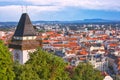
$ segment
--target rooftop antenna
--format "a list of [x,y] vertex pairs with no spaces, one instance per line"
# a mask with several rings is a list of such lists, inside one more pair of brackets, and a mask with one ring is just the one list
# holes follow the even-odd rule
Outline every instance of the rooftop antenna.
[[21,0],[21,11],[23,14],[24,10],[23,0]]
[[23,12],[23,5],[21,6],[22,10],[22,14]]
[[23,0],[21,4],[21,9],[22,13],[27,13],[28,12],[28,8],[27,10],[28,7],[26,3],[26,5],[23,4]]
[[27,9],[27,4],[25,8],[26,8],[26,14],[28,12]]

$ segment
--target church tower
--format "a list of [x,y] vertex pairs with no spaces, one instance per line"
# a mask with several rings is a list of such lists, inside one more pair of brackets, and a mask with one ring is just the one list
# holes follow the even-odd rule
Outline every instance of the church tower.
[[27,13],[23,13],[20,19],[15,32],[13,36],[10,45],[9,43],[9,48],[13,48],[13,52],[12,50],[13,55],[13,59],[19,61],[19,63],[24,64],[29,58],[29,52],[31,52],[35,51],[36,48],[40,47],[41,44],[39,39],[38,41],[37,38],[35,30],[33,26]]

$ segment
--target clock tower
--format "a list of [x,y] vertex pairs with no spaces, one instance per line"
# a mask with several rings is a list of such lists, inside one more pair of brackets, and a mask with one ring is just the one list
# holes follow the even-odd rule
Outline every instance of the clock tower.
[[11,41],[9,45],[10,46],[8,47],[13,49],[12,54],[13,52],[13,59],[19,61],[20,64],[24,64],[29,58],[29,53],[35,51],[35,49],[41,46],[41,44],[40,40],[37,39],[36,33],[34,28],[27,13],[23,13],[20,19],[14,34]]

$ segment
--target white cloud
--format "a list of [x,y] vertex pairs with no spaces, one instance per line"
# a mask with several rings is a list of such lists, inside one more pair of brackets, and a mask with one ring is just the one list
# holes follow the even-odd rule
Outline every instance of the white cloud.
[[[22,7],[21,5],[12,5],[8,6],[0,6],[0,12],[2,13],[6,12],[7,13],[13,13],[11,12],[15,13],[19,13],[23,11],[24,12],[26,12],[26,6]],[[56,6],[27,6],[27,10],[28,12],[32,12],[35,13],[33,12],[46,11],[59,11],[57,10],[62,9],[62,7]]]
[[[29,5],[28,10],[28,12],[37,13],[41,12],[42,11],[60,11],[67,7],[77,7],[82,9],[86,9],[99,10],[111,10],[120,11],[120,0],[21,0],[22,1],[27,3],[23,3],[25,4],[29,3],[32,5]],[[15,12],[16,13],[21,12],[21,6],[19,5],[10,5],[6,6],[0,6],[0,12],[5,12],[9,11],[8,12],[10,11],[10,12],[10,13]],[[8,0],[0,0],[1,1],[10,1]],[[10,0],[13,1],[17,1],[15,0]],[[25,7],[24,10],[25,12]],[[9,10],[12,10],[12,12],[11,11]],[[19,1],[20,1],[20,0],[17,0]]]
[[[0,6],[0,13],[1,11],[0,16],[0,20],[8,21],[9,20],[16,21],[16,18],[18,21],[19,17],[17,16],[20,16],[22,12],[26,12],[26,8],[24,5],[23,11],[21,5],[9,5],[7,6]],[[62,7],[58,6],[29,6],[27,7],[27,11],[31,16],[35,16],[39,14],[39,16],[42,12],[46,12],[47,10],[47,12],[54,11],[58,11],[62,9]]]
[[56,5],[62,7],[68,7],[66,6],[76,7],[88,9],[92,9],[103,10],[116,10],[120,11],[120,1],[118,0],[25,0],[26,2],[31,3],[34,5]]
[[28,6],[28,9],[34,11],[59,11],[57,10],[62,9],[62,7],[58,6]]
[[0,6],[0,20],[3,21],[9,21],[11,18],[12,21],[16,21],[16,18],[18,21],[18,17],[16,16],[20,16],[21,12],[22,13],[20,9],[22,7],[19,6],[14,5],[10,6]]
[[[28,14],[29,12],[31,16],[34,16],[39,15],[43,12],[58,11],[60,11],[66,8],[67,7],[75,7],[83,9],[99,10],[107,10],[120,11],[120,0],[20,0],[22,1],[18,0],[19,2],[23,2],[23,4],[27,4],[29,5],[28,10]],[[11,20],[11,19],[16,21],[16,18],[18,21],[19,17],[17,16],[20,16],[22,12],[21,5],[11,5],[13,4],[5,6],[0,6],[0,20],[5,20],[3,21]],[[7,3],[12,2],[10,3],[15,2],[16,4],[17,0],[0,0],[0,2],[9,2]],[[25,11],[25,6],[24,8],[24,13]]]
[[[15,2],[16,0],[0,0],[0,2]],[[21,0],[18,0],[19,1]]]

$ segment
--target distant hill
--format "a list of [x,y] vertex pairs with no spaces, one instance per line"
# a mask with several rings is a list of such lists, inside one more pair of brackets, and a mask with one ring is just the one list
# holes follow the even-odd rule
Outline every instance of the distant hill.
[[[67,21],[34,21],[31,23],[36,24],[45,23],[46,24],[50,24],[63,23],[81,23],[79,24],[84,23],[120,23],[120,21],[115,20],[111,20],[99,19],[83,19],[85,20],[81,20]],[[18,22],[0,22],[0,25],[17,25]]]
[[99,19],[84,19],[84,22],[114,22],[111,20]]
[[0,25],[15,25],[19,22],[0,22]]
[[72,21],[76,23],[76,22],[79,23],[120,23],[120,21],[115,20],[111,20],[99,19],[83,19],[85,20],[80,20]]

